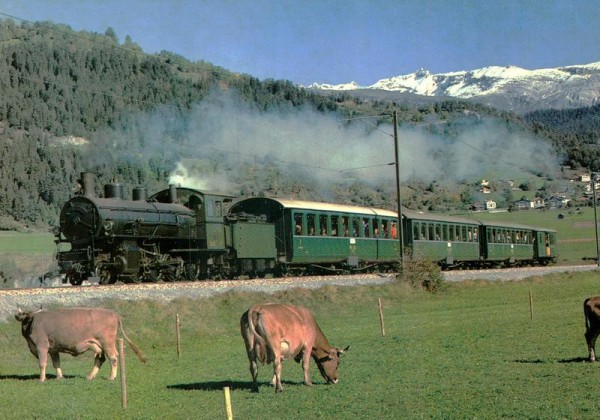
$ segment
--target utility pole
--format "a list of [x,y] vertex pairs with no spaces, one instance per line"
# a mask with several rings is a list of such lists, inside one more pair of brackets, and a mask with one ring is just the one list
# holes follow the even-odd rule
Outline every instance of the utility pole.
[[600,248],[598,234],[597,208],[596,185],[597,173],[592,173],[592,178],[591,176],[592,182],[593,199],[594,219],[595,233],[596,249],[596,259],[597,267],[600,267]]
[[398,135],[397,130],[397,113],[395,109],[393,112],[393,131],[395,155],[396,186],[397,198],[398,227],[399,250],[400,252],[399,260],[400,266],[400,272],[402,272],[404,268],[404,252],[403,239],[404,235],[403,231],[402,214],[402,207],[400,187],[400,180],[399,157]]

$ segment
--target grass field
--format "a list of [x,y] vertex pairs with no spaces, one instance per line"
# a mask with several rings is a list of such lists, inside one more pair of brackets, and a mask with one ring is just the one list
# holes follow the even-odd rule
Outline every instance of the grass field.
[[[88,382],[85,377],[92,365],[91,353],[75,358],[63,355],[64,381],[55,380],[53,367],[48,367],[49,379],[44,384],[36,381],[39,372],[35,358],[29,352],[16,321],[0,324],[0,347],[4,356],[0,359],[0,408],[3,418],[78,418],[82,419],[225,418],[223,386],[230,386],[234,418],[246,419],[279,418],[389,419],[406,418],[595,418],[597,411],[595,376],[600,374],[600,364],[587,364],[582,307],[583,298],[600,292],[597,272],[538,277],[519,282],[469,282],[449,285],[442,293],[431,294],[399,285],[325,288],[313,291],[297,289],[272,295],[231,293],[204,300],[179,299],[169,304],[113,300],[98,304],[117,309],[124,315],[127,333],[145,352],[150,360],[143,366],[130,350],[126,350],[128,389],[128,409],[121,409],[119,381],[107,382],[108,366],[103,366],[98,379]],[[313,363],[312,370],[313,387],[303,386],[301,367],[291,360],[283,363],[284,394],[275,394],[270,384],[272,366],[259,368],[260,393],[251,393],[248,364],[238,326],[240,314],[254,302],[277,301],[302,304],[312,308],[332,345],[350,347],[340,365],[340,383],[326,386]],[[176,313],[181,317],[182,354],[177,358],[174,325]],[[383,300],[386,336],[381,335],[376,298]],[[533,298],[533,320],[529,304],[529,293]]]

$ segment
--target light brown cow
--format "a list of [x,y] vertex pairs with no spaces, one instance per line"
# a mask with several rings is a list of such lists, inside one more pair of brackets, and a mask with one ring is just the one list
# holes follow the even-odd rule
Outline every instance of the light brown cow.
[[119,326],[123,336],[141,361],[145,362],[146,358],[137,345],[130,340],[123,329],[121,316],[115,311],[99,308],[67,308],[49,311],[40,310],[33,312],[22,312],[20,308],[15,318],[22,323],[22,333],[28,344],[31,353],[39,359],[40,373],[39,381],[45,381],[48,354],[50,354],[58,379],[63,378],[59,353],[65,353],[77,356],[91,349],[95,354],[94,366],[87,379],[94,379],[108,355],[111,365],[111,372],[108,379],[114,380],[117,373],[118,353],[116,347],[117,330]]
[[318,325],[312,313],[304,307],[281,304],[254,305],[242,315],[240,322],[242,336],[245,342],[253,382],[252,387],[254,392],[258,392],[257,378],[258,372],[258,360],[263,364],[273,363],[274,373],[272,382],[275,387],[275,392],[284,391],[281,383],[282,361],[286,359],[294,359],[298,362],[302,361],[305,385],[312,385],[309,375],[309,366],[311,356],[315,361],[321,374],[328,383],[338,383],[337,371],[341,354],[349,348],[342,350],[331,346]]
[[584,312],[586,324],[586,329],[585,336],[589,354],[589,361],[592,362],[596,361],[595,348],[596,339],[600,333],[600,296],[587,298],[584,302]]

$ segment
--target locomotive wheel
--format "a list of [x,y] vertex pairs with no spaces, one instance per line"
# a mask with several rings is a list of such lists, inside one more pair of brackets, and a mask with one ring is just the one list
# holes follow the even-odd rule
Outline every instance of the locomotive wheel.
[[162,273],[162,279],[166,282],[172,282],[176,281],[177,277],[177,271],[174,267],[171,267],[164,269]]
[[108,284],[114,284],[117,280],[116,276],[109,270],[107,269],[96,269],[96,275],[99,279],[99,284],[105,285]]
[[81,274],[77,273],[68,273],[66,277],[68,281],[71,285],[78,286],[82,284],[83,280],[83,278]]
[[184,269],[183,272],[185,279],[190,281],[194,281],[198,280],[200,273],[200,266],[196,264],[190,263],[184,265]]
[[154,270],[149,269],[142,272],[140,276],[141,282],[146,282],[155,283],[159,281],[160,277],[160,273]]

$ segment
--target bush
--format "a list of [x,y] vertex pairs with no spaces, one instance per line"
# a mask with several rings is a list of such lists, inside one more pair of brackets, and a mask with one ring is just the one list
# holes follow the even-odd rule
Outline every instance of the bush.
[[402,282],[407,283],[415,288],[421,288],[429,292],[435,293],[443,289],[444,285],[444,279],[440,267],[434,262],[430,260],[414,258],[410,256],[405,256],[403,269],[397,278]]

